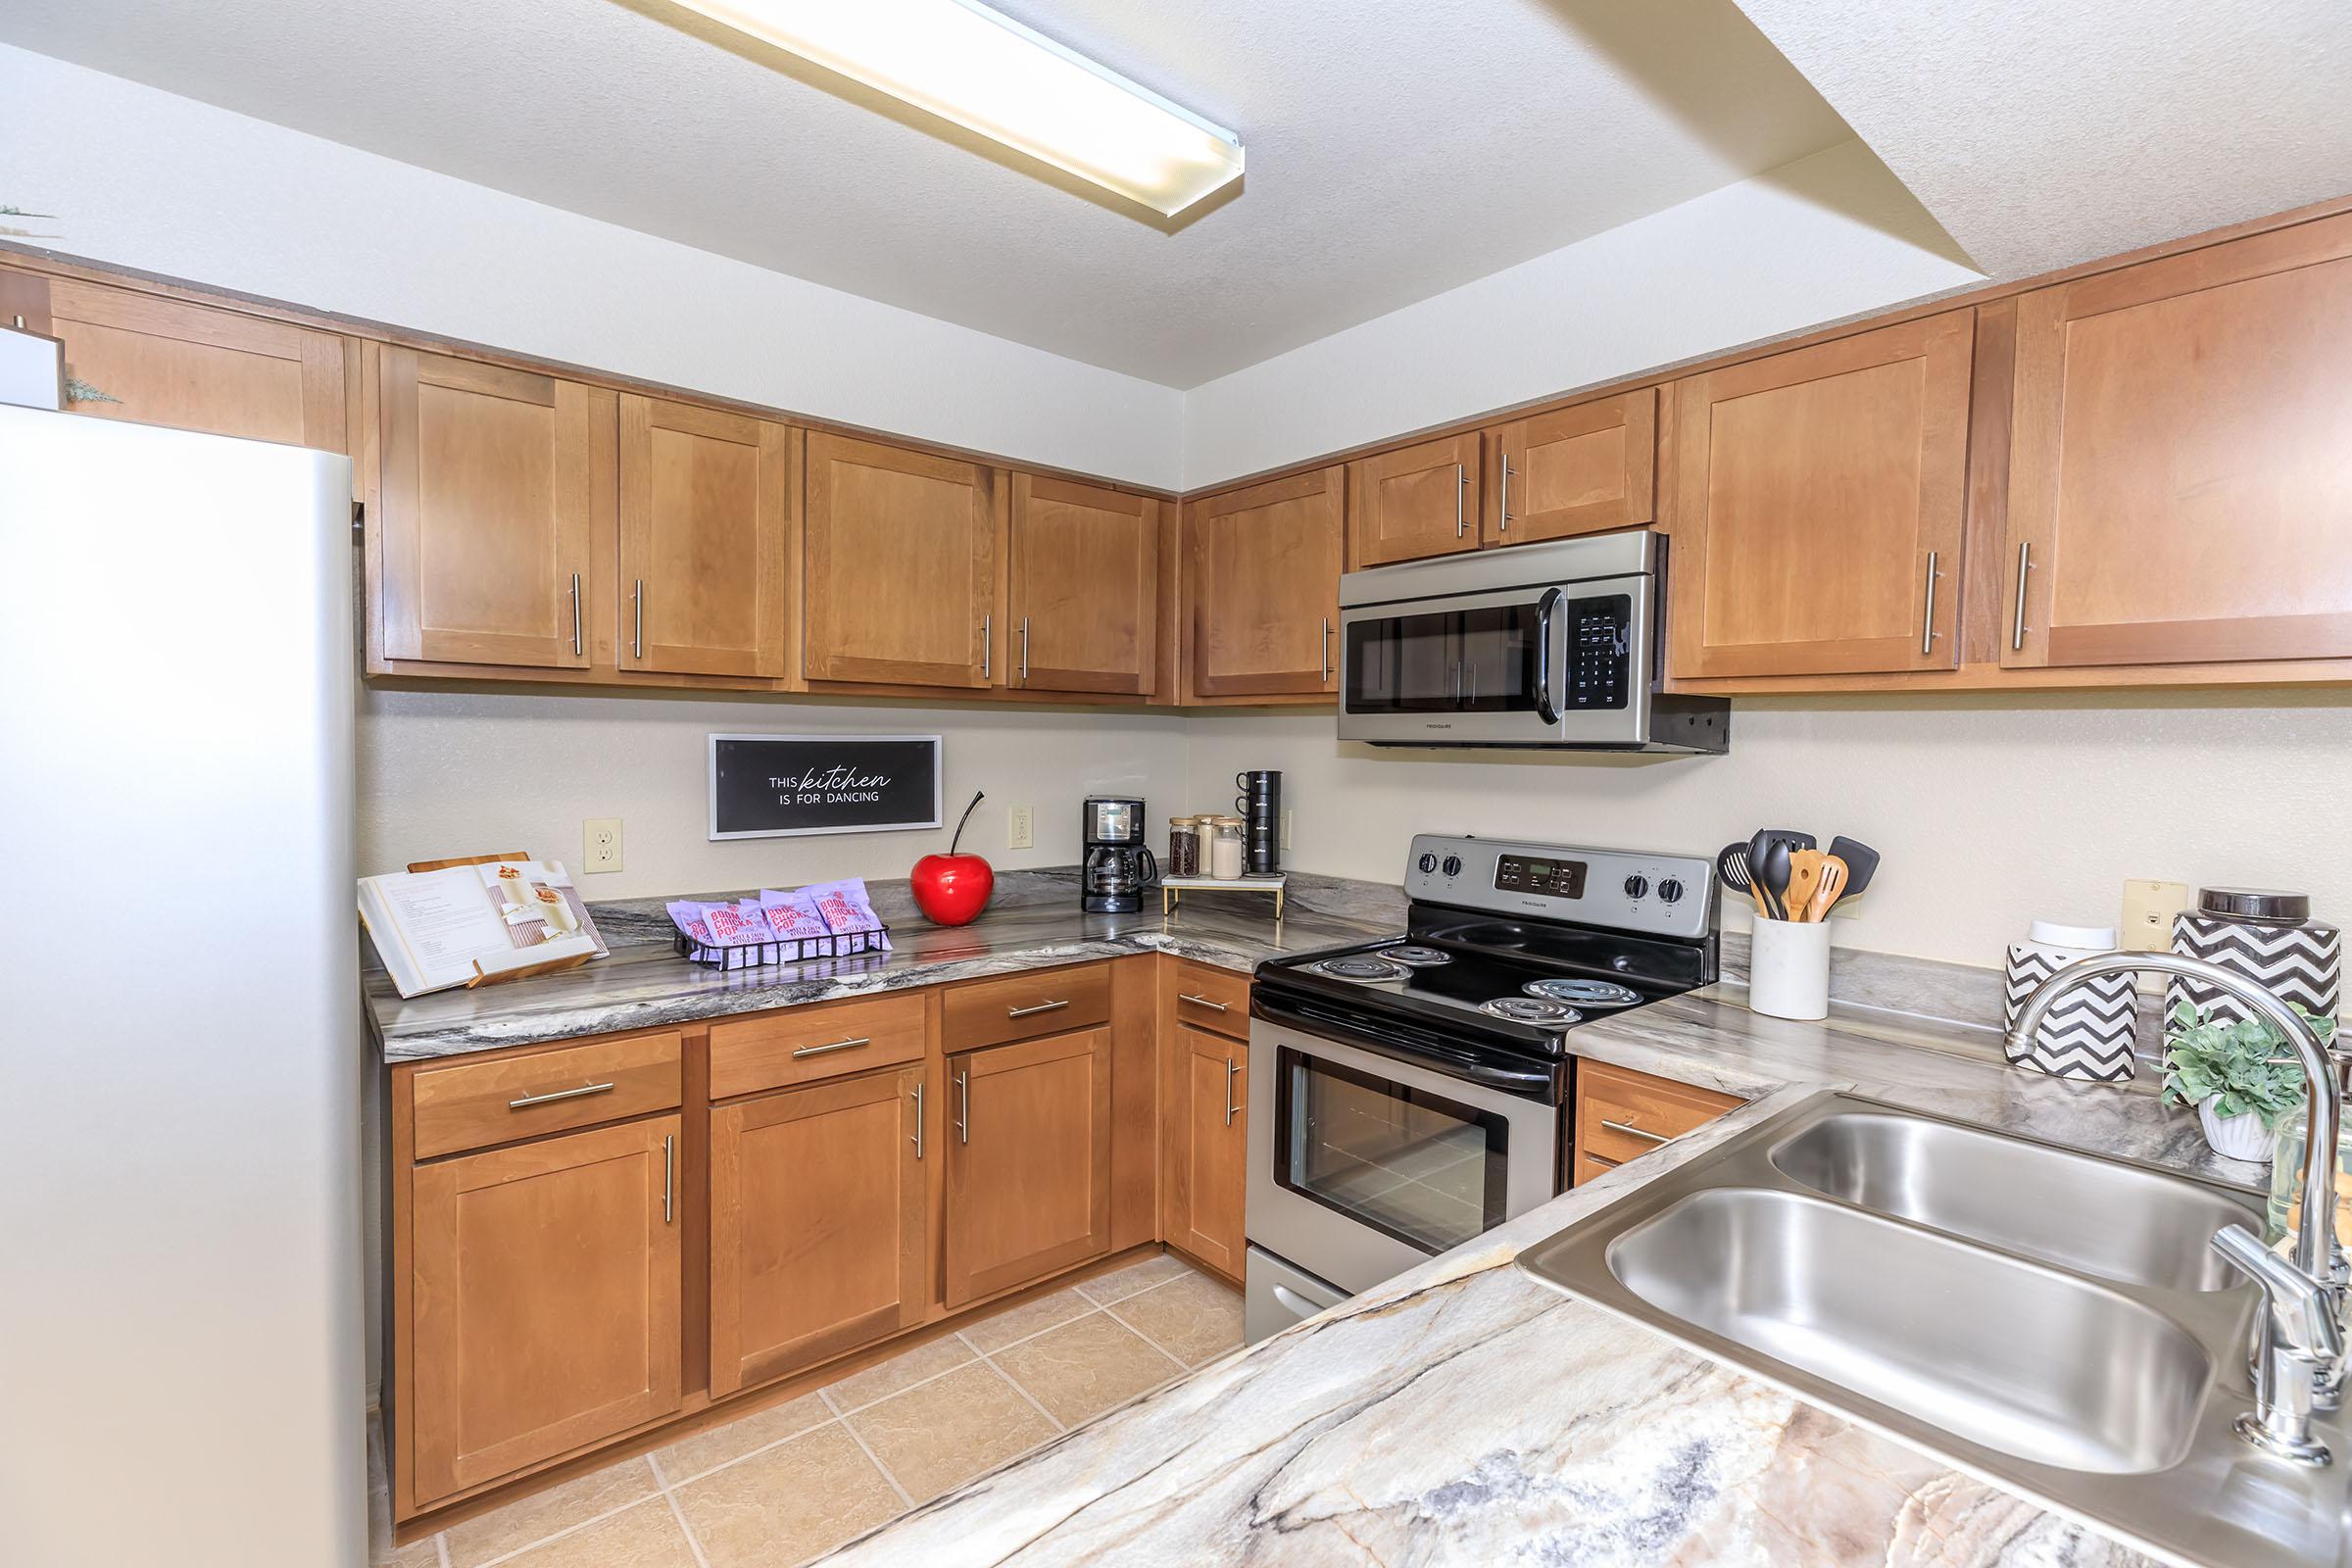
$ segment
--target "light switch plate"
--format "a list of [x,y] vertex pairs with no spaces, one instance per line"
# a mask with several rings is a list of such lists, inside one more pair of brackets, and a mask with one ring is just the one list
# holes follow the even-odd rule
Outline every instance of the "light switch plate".
[[1294,811],[1287,808],[1282,811],[1280,831],[1280,849],[1287,851],[1293,848],[1293,835]]
[[2128,952],[2162,952],[2170,949],[2174,917],[2189,908],[2190,891],[2188,884],[2145,879],[2127,879],[2124,885],[2123,913],[2120,932],[2121,947]]
[[1008,809],[1007,848],[1016,850],[1033,848],[1033,826],[1032,808],[1025,806],[1017,806]]
[[618,818],[585,819],[583,868],[586,873],[616,872],[622,870],[622,820]]

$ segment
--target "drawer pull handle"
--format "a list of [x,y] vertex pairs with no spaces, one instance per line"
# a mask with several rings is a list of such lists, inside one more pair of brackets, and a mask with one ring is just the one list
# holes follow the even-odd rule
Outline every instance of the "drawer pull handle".
[[663,1188],[662,1206],[664,1224],[674,1223],[675,1135],[665,1135],[663,1142]]
[[958,1071],[956,1079],[959,1096],[959,1113],[956,1124],[959,1143],[969,1145],[969,1084],[968,1071]]
[[1007,1018],[1014,1019],[1067,1008],[1072,1004],[1067,1000],[1055,1000],[1033,1005],[1007,1008]]
[[1662,1145],[1671,1142],[1672,1138],[1603,1117],[1599,1124],[1605,1129],[1630,1136],[1657,1145]]
[[1235,1102],[1233,1092],[1233,1081],[1235,1074],[1242,1068],[1228,1055],[1225,1065],[1225,1093],[1224,1125],[1231,1126],[1240,1107]]
[[510,1101],[510,1110],[516,1110],[537,1105],[590,1097],[612,1092],[617,1087],[613,1081],[591,1083],[583,1086],[528,1096]]
[[854,1037],[832,1043],[799,1048],[792,1051],[791,1055],[795,1059],[866,1046],[872,1044],[871,1037]]
[[925,1126],[924,1085],[919,1078],[911,1092],[915,1121],[915,1130],[911,1139],[914,1149],[914,1156],[919,1162],[925,1155],[924,1136]]
[[1179,1001],[1213,1010],[1220,1013],[1226,1012],[1231,1009],[1228,1004],[1216,1002],[1203,996],[1189,994],[1180,994]]

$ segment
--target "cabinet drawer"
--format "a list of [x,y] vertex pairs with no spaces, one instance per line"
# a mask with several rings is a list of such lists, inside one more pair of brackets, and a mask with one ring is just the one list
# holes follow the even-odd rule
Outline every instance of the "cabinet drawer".
[[681,1036],[674,1031],[596,1042],[491,1060],[416,1069],[411,1078],[415,1158],[420,1159],[677,1107],[681,1102]]
[[1018,974],[950,990],[944,998],[943,1049],[951,1053],[1101,1025],[1108,1021],[1110,1003],[1108,966],[1098,963]]
[[710,1099],[715,1100],[921,1059],[925,1049],[924,1000],[919,994],[906,994],[791,1009],[760,1017],[713,1024],[710,1032]]
[[1613,1163],[1635,1158],[1742,1103],[1737,1099],[1598,1063],[1580,1066],[1578,1097],[1578,1150],[1582,1157]]
[[1248,1039],[1250,979],[1247,974],[1186,961],[1176,967],[1174,983],[1176,1018],[1182,1023],[1241,1040]]

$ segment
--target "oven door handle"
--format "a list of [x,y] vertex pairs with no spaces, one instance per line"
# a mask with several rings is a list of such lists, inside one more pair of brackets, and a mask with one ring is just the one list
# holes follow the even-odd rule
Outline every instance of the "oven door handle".
[[1556,1068],[1533,1064],[1523,1069],[1497,1065],[1437,1043],[1384,1038],[1384,1032],[1356,1020],[1266,997],[1262,987],[1254,987],[1250,1004],[1251,1015],[1396,1061],[1518,1098],[1552,1102],[1559,1101],[1561,1080]]
[[1536,631],[1537,653],[1534,695],[1539,715],[1548,726],[1559,723],[1559,712],[1552,694],[1552,673],[1551,641],[1553,612],[1563,596],[1560,588],[1555,586],[1545,590],[1538,603]]

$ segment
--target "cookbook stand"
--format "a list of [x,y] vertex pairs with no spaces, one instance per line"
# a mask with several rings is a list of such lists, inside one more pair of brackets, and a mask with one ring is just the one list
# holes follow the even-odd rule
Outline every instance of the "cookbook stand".
[[[474,977],[464,984],[469,989],[563,971],[585,964],[598,956],[590,952],[491,973],[483,970],[477,959],[473,964]],[[500,861],[527,861],[535,858],[526,852],[505,852],[408,863],[406,870],[416,873]]]

